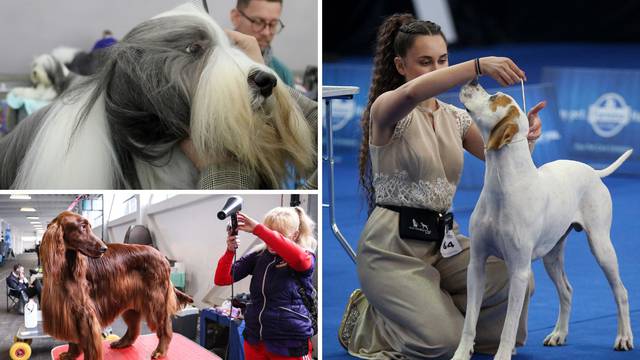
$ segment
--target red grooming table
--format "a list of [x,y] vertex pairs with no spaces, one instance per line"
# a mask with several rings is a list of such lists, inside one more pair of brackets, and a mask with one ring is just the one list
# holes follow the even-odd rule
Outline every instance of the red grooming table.
[[[158,343],[158,337],[154,334],[140,335],[133,345],[124,349],[110,349],[108,340],[103,341],[103,352],[105,360],[149,360]],[[182,360],[188,358],[191,360],[220,360],[221,358],[210,352],[196,343],[179,334],[174,333],[169,347],[167,356],[161,359],[168,360]],[[62,345],[54,348],[51,353],[53,360],[58,360],[60,354],[68,350],[68,345]],[[84,360],[84,356],[82,355],[76,360]]]

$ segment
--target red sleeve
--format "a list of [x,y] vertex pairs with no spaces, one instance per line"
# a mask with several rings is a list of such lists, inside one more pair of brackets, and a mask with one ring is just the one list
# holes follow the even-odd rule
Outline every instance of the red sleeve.
[[234,256],[234,252],[227,250],[224,255],[220,258],[215,272],[214,279],[214,284],[221,286],[226,285],[232,285],[233,281],[231,274],[231,269],[233,261]]
[[258,224],[252,232],[261,239],[281,257],[285,260],[290,267],[297,271],[305,271],[310,269],[312,265],[312,256],[300,246],[289,240],[281,234],[268,228],[262,224]]

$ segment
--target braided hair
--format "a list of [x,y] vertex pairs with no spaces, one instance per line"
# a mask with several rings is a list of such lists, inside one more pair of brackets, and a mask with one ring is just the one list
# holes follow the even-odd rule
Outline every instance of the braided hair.
[[369,151],[370,127],[370,112],[372,104],[381,94],[399,87],[405,82],[405,78],[397,71],[394,60],[396,56],[404,57],[413,44],[416,37],[420,35],[440,35],[446,40],[440,26],[430,21],[424,21],[416,20],[412,14],[395,14],[385,19],[379,28],[377,38],[374,60],[372,80],[368,98],[368,103],[361,118],[362,140],[360,147],[359,162],[360,183],[367,199],[369,215],[375,206],[375,195],[372,182],[372,172]]

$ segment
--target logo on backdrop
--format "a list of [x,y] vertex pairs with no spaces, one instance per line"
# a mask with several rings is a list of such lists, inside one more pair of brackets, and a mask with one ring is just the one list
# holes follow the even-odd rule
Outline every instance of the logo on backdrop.
[[598,98],[593,104],[589,106],[587,120],[591,125],[595,133],[600,136],[605,138],[609,138],[618,134],[631,120],[632,111],[631,107],[627,105],[623,97],[616,93],[605,93]]
[[357,101],[349,100],[333,100],[331,105],[332,115],[333,130],[338,131],[344,128],[349,124],[349,122],[355,119],[356,123],[359,123],[359,121],[364,109],[355,102]]
[[628,105],[623,97],[616,93],[611,92],[603,94],[585,110],[584,108],[574,109],[559,109],[560,117],[563,121],[571,122],[578,120],[587,121],[591,126],[594,132],[601,137],[606,138],[610,138],[621,132],[625,126],[632,122],[640,122],[640,112],[634,110]]

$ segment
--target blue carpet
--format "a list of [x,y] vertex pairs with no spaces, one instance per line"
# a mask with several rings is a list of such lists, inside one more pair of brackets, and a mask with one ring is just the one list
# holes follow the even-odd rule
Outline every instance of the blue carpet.
[[[569,236],[566,252],[566,267],[568,278],[574,289],[573,305],[568,345],[556,348],[549,348],[542,345],[543,338],[554,328],[559,305],[558,297],[541,261],[536,261],[533,266],[536,282],[536,290],[530,305],[529,316],[529,338],[526,346],[518,350],[518,355],[513,359],[640,359],[640,349],[629,352],[615,352],[612,348],[617,328],[616,309],[612,293],[600,268],[591,254],[584,233],[574,233]],[[640,334],[640,276],[638,265],[640,254],[637,235],[640,231],[638,207],[640,200],[640,179],[613,176],[604,179],[613,197],[614,215],[612,230],[612,239],[617,252],[622,278],[629,294],[633,333]],[[337,331],[346,302],[351,292],[359,286],[354,264],[350,260],[333,235],[330,226],[329,213],[325,208],[323,221],[323,359],[352,359],[337,342]],[[336,165],[336,215],[340,229],[355,249],[361,231],[366,219],[365,205],[357,185],[358,173],[354,150],[341,156],[342,162]],[[454,201],[456,218],[467,235],[468,223],[471,212],[479,195],[479,190],[459,190]],[[324,202],[328,200],[328,167],[324,166]],[[487,356],[474,356],[474,359],[491,359]]]

